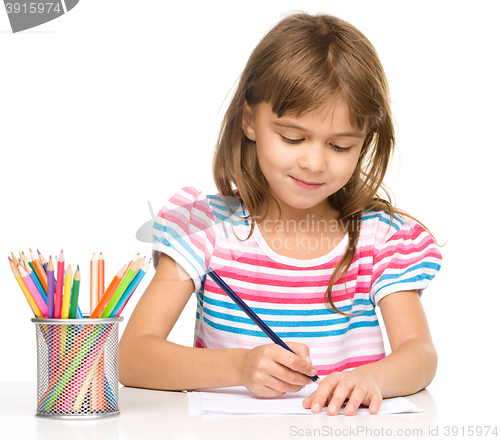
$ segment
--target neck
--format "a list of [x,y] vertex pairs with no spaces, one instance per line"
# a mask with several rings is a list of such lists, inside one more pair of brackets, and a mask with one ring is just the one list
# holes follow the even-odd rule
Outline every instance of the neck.
[[305,233],[310,232],[319,231],[318,223],[322,222],[323,228],[326,222],[332,228],[332,223],[339,224],[339,213],[330,204],[327,199],[322,203],[308,209],[297,209],[280,205],[280,210],[274,199],[267,202],[267,210],[265,216],[257,221],[263,232],[269,233],[276,231],[286,232],[290,229],[294,231],[299,230]]

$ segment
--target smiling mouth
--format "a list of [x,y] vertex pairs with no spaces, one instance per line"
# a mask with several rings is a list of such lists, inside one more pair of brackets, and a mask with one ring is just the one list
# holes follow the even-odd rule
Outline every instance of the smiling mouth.
[[305,189],[310,189],[308,190],[316,189],[323,185],[323,183],[311,182],[304,181],[293,177],[294,176],[290,176],[293,180],[300,188]]

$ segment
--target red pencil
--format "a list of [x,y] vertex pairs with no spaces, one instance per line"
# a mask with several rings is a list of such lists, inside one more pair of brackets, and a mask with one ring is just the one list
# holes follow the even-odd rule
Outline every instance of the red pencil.
[[56,291],[54,309],[54,319],[61,319],[61,314],[63,298],[64,275],[64,271],[65,261],[63,251],[61,251],[57,264],[57,276]]

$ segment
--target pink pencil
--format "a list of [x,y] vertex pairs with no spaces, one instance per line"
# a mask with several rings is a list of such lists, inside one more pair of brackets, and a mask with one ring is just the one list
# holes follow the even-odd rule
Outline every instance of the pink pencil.
[[63,298],[64,275],[64,271],[65,261],[63,252],[62,250],[57,262],[57,276],[56,291],[54,309],[54,319],[61,319],[61,314]]
[[41,296],[39,291],[33,282],[30,276],[20,264],[18,267],[21,277],[34,300],[43,316],[46,318],[47,316],[47,305]]

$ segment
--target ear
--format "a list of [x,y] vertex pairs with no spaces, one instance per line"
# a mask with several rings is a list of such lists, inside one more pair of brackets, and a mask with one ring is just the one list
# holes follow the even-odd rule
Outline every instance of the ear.
[[254,113],[252,109],[248,104],[246,100],[245,100],[243,108],[242,123],[242,128],[245,135],[248,139],[255,142],[256,139],[254,125]]

